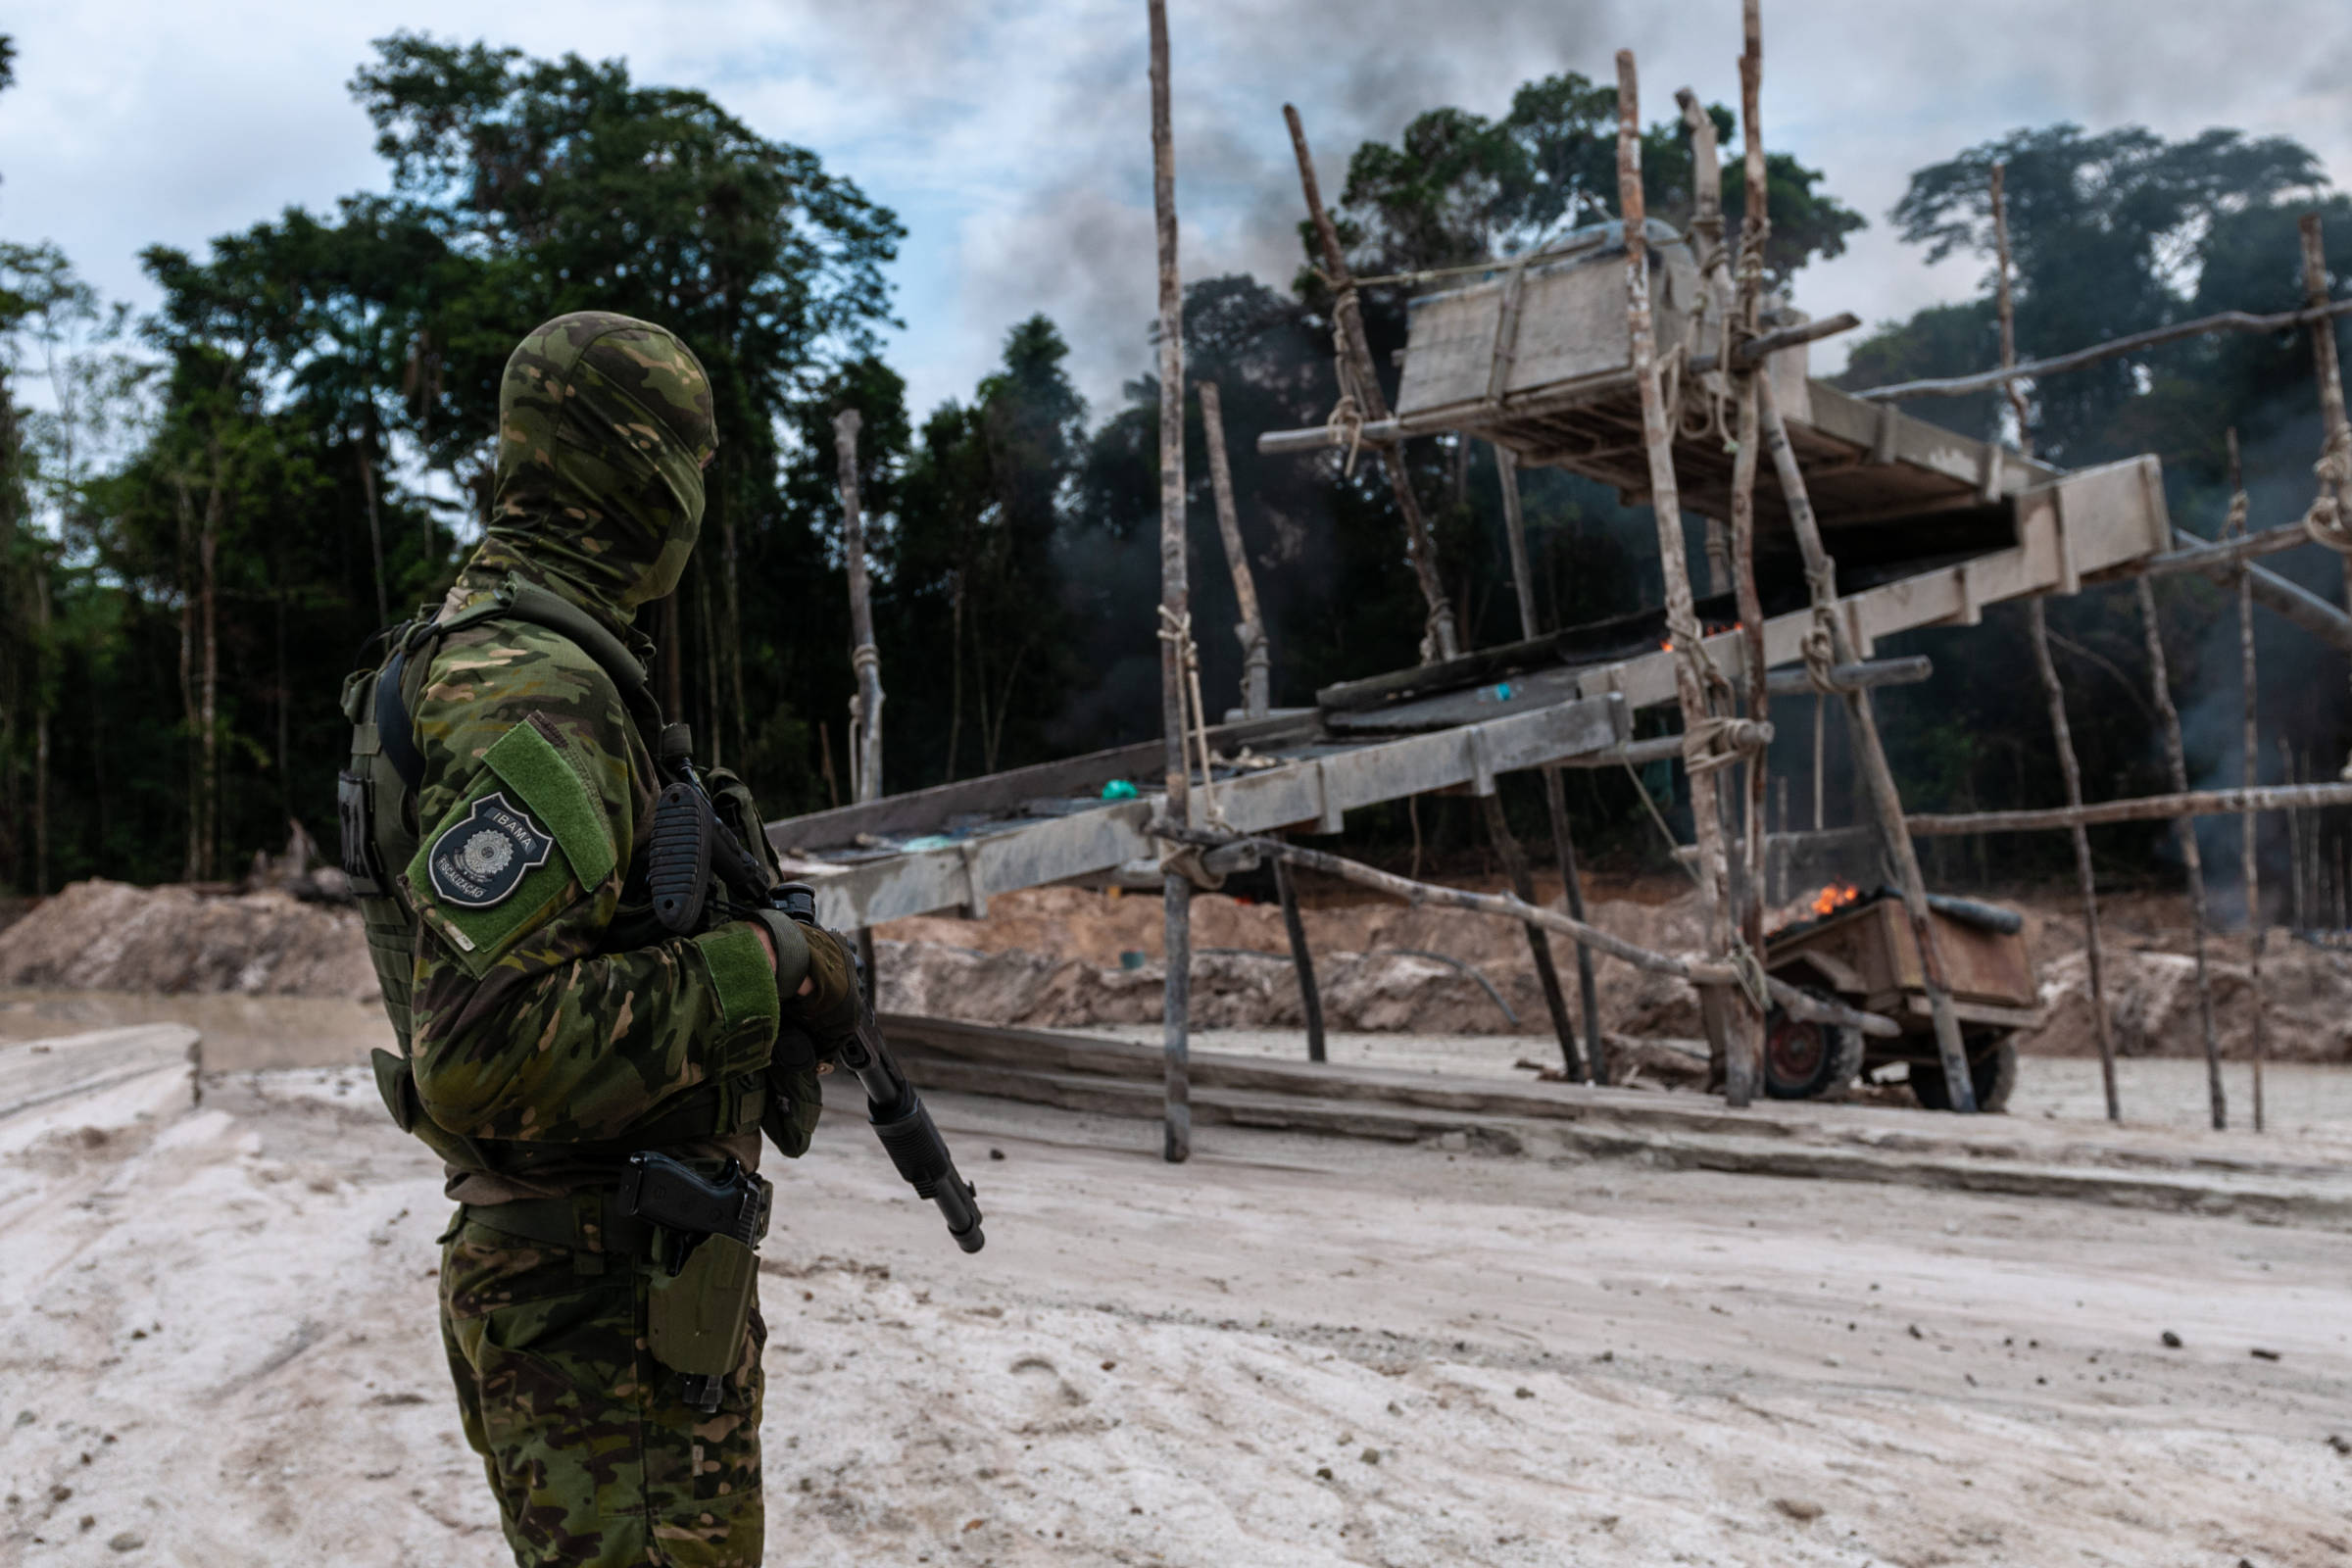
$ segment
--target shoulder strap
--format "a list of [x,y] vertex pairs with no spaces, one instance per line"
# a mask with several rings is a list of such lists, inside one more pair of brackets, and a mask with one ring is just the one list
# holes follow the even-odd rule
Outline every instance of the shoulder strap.
[[583,610],[554,592],[511,575],[500,586],[494,604],[502,608],[477,607],[466,613],[484,619],[509,618],[536,624],[559,633],[586,653],[611,678],[649,749],[658,743],[663,722],[644,666],[611,630]]
[[572,642],[612,678],[629,714],[649,748],[657,743],[664,723],[643,665],[610,630],[584,611],[553,592],[511,576],[502,582],[496,594],[445,620],[428,621],[404,638],[381,668],[376,681],[375,715],[381,752],[413,793],[421,786],[423,767],[402,684],[410,655],[453,633],[489,620],[512,619],[542,626]]

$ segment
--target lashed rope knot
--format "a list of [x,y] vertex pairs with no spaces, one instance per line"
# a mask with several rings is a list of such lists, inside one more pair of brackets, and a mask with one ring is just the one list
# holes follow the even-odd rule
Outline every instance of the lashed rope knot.
[[1835,612],[1825,609],[1817,611],[1812,621],[1800,638],[1800,653],[1808,682],[1817,695],[1842,695],[1858,689],[1858,684],[1837,676],[1837,636],[1828,616]]
[[1213,827],[1230,828],[1215,795],[1212,761],[1200,686],[1199,651],[1193,637],[1189,611],[1178,612],[1163,604],[1158,607],[1159,622],[1158,639],[1172,650],[1179,662],[1179,700],[1181,723],[1180,751],[1188,777],[1197,758],[1200,770],[1202,821]]
[[2352,426],[2343,426],[2331,433],[2314,469],[2319,481],[2319,491],[2302,521],[2306,532],[2316,542],[2340,553],[2352,554],[2352,517],[2345,514],[2341,496],[2352,487]]
[[1687,770],[1693,774],[1712,772],[1768,748],[1773,732],[1771,724],[1728,715],[1714,715],[1700,719],[1683,731],[1683,756]]
[[1365,419],[1352,392],[1342,395],[1326,419],[1326,429],[1330,437],[1330,444],[1347,448],[1343,465],[1343,474],[1351,478],[1361,446],[1361,435]]
[[2240,488],[2233,493],[2219,536],[2224,539],[2241,536],[2246,532],[2250,511],[2250,497],[2244,489]]

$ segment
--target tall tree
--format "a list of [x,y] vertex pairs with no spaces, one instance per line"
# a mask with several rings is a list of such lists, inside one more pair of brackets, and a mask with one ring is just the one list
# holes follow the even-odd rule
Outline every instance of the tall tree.
[[[706,545],[690,577],[704,679],[700,707],[710,753],[741,752],[751,735],[741,567],[747,539],[780,527],[778,424],[835,363],[871,350],[875,328],[890,321],[884,269],[904,232],[896,219],[807,150],[761,137],[701,91],[635,84],[623,61],[529,60],[516,50],[448,44],[407,32],[385,39],[353,83],[393,171],[394,192],[455,254],[486,258],[478,288],[438,306],[421,327],[422,355],[442,404],[428,447],[437,462],[479,469],[492,423],[498,371],[517,333],[534,320],[578,308],[614,310],[662,321],[693,345],[711,377],[720,434],[718,456],[707,482]],[[772,689],[759,693],[763,712],[790,696]]]

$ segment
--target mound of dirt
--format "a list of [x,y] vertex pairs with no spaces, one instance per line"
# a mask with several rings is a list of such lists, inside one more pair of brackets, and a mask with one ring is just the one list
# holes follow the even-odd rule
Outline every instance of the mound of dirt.
[[212,897],[183,886],[143,887],[93,879],[72,885],[0,933],[0,985],[177,994],[195,992],[374,998],[377,992],[357,910],[306,903],[280,891]]
[[[223,897],[185,887],[88,881],[73,885],[0,931],[0,985],[173,994],[196,992],[372,999],[377,994],[356,910],[270,890]],[[877,929],[885,1008],[984,1022],[1059,1028],[1156,1021],[1164,989],[1159,900],[1051,886],[995,897],[983,921],[931,914]],[[1548,1034],[1548,1018],[1523,932],[1503,921],[1384,902],[1310,904],[1302,912],[1331,1029],[1432,1034]],[[2118,1050],[2127,1055],[2201,1055],[2202,1031],[2183,904],[2177,896],[2137,895],[2102,902],[2109,933],[2107,988]],[[1201,1028],[1298,1028],[1304,1022],[1279,908],[1221,894],[1194,899],[1194,1018]],[[2265,961],[2266,1053],[2276,1060],[2352,1061],[2352,956],[2272,933]],[[2095,1052],[2084,956],[2070,898],[2004,899],[2026,911],[2047,1017],[2021,1045],[2041,1054],[2083,1056]],[[1603,959],[1595,970],[1603,1029],[1619,1037],[1690,1039],[1701,1033],[1694,997],[1683,984]],[[1692,899],[1678,887],[1630,886],[1589,907],[1595,924],[1657,951],[1694,952],[1702,937]],[[2209,948],[2218,1035],[2226,1056],[2250,1055],[2252,1009],[2243,934],[2216,936]],[[1558,938],[1551,944],[1576,1016],[1574,947]]]
[[[983,921],[934,914],[877,928],[884,1007],[972,1020],[1054,1028],[1157,1020],[1164,983],[1161,908],[1157,900],[1051,886],[994,897]],[[1339,1031],[1502,1034],[1548,1033],[1548,1016],[1523,932],[1501,921],[1388,903],[1306,907],[1303,912],[1328,1026]],[[1220,895],[1198,895],[1193,902],[1193,1017],[1203,1028],[1302,1027],[1301,1006],[1279,907]],[[1604,1028],[1631,1035],[1687,1037],[1700,1032],[1695,998],[1680,983],[1604,960],[1595,974]],[[1595,922],[1647,946],[1674,952],[1694,947],[1701,933],[1691,902],[1631,899],[1592,906]],[[1555,940],[1553,950],[1576,1014],[1574,949]]]
[[[2352,1060],[2352,958],[2274,933],[2264,958],[2265,1053],[2271,1059],[2329,1062]],[[2104,977],[2116,1051],[2123,1055],[2191,1056],[2203,1054],[2203,1031],[2193,957],[2182,952],[2108,950]],[[2044,1026],[2020,1040],[2024,1048],[2051,1054],[2089,1055],[2097,1052],[2085,954],[2078,948],[2040,965],[2041,994],[2046,1013]],[[2254,1007],[2249,964],[2208,954],[2218,1046],[2226,1057],[2243,1059],[2251,1056]],[[2243,953],[2242,937],[2229,948]]]

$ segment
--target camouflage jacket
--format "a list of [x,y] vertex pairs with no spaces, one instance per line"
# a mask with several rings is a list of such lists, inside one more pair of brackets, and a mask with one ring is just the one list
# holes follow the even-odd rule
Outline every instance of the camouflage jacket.
[[[409,1051],[421,1108],[439,1127],[466,1139],[607,1145],[567,1170],[559,1150],[520,1179],[453,1169],[452,1195],[475,1202],[567,1188],[611,1170],[611,1148],[646,1134],[698,1090],[716,1102],[710,1139],[752,1164],[758,1153],[756,1079],[774,1047],[779,1011],[776,975],[753,924],[738,921],[675,938],[645,917],[641,863],[660,784],[648,747],[612,678],[573,641],[538,625],[499,618],[442,636],[421,678],[409,682],[414,738],[424,767],[414,801],[420,847],[398,880],[416,923]],[[700,524],[701,467],[713,443],[708,383],[692,353],[665,330],[624,318],[591,314],[557,318],[526,338],[506,370],[492,525],[442,609],[446,619],[514,574],[557,592],[645,654],[651,646],[629,628],[635,607],[673,588]]]

